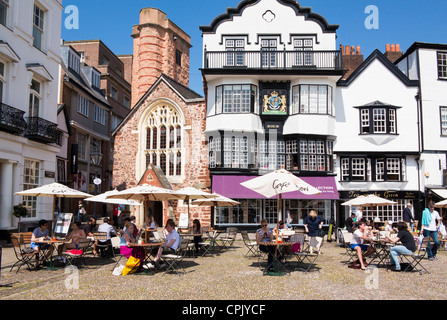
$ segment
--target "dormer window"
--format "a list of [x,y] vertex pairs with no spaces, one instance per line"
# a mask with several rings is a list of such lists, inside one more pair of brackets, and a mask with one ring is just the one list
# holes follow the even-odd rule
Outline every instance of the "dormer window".
[[74,71],[79,74],[80,72],[80,56],[76,53],[71,50],[69,50],[68,53],[68,67],[72,69]]
[[387,105],[379,101],[374,102],[360,107],[355,107],[359,109],[360,123],[360,135],[371,134],[397,134],[397,110],[399,107]]
[[100,88],[100,76],[99,72],[97,72],[94,70],[92,70],[92,86],[98,89]]

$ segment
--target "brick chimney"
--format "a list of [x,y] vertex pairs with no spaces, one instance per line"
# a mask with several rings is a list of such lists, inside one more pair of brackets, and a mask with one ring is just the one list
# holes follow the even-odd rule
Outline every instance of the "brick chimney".
[[133,55],[132,78],[132,106],[134,106],[160,76],[163,73],[174,79],[185,86],[189,86],[189,52],[191,45],[191,40],[189,35],[167,18],[166,14],[160,10],[155,8],[143,8],[140,12],[140,19],[139,24],[133,26]]
[[346,79],[352,72],[358,68],[363,61],[363,55],[361,54],[361,50],[360,46],[346,46],[340,45],[340,50],[342,55],[343,69],[348,71],[347,72],[342,79]]
[[394,63],[395,61],[403,55],[403,53],[400,49],[400,45],[398,44],[386,44],[386,49],[384,54],[390,61]]

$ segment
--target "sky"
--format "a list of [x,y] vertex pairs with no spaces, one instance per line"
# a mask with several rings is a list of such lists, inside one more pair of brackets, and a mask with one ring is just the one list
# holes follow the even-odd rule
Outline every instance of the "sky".
[[[403,53],[415,42],[447,43],[447,19],[445,19],[445,0],[299,0],[301,7],[311,7],[313,12],[320,14],[331,24],[339,25],[337,32],[337,50],[340,45],[360,46],[365,59],[377,48],[383,53],[387,44],[399,44]],[[63,0],[64,8],[71,5],[78,7],[79,25],[77,29],[69,29],[65,27],[65,20],[69,18],[71,12],[63,12],[61,36],[63,40],[71,41],[80,40],[100,39],[117,55],[132,54],[133,49],[132,26],[138,24],[140,9],[148,7],[158,8],[167,14],[167,18],[171,20],[191,36],[190,63],[190,88],[203,96],[202,78],[200,69],[202,65],[202,36],[199,26],[204,25],[210,25],[214,18],[223,13],[230,7],[237,7],[239,0],[85,0]],[[372,4],[374,11],[369,10]]]

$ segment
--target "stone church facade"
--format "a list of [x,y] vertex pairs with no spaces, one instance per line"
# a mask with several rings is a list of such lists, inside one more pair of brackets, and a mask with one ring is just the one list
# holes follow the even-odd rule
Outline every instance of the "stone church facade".
[[[176,190],[190,185],[203,190],[210,190],[210,183],[205,132],[206,107],[204,98],[188,88],[190,37],[166,18],[166,14],[157,9],[147,8],[140,11],[140,24],[133,27],[134,49],[132,76],[132,109],[128,115],[113,133],[115,139],[113,184],[117,189],[122,190],[146,183]],[[187,204],[182,201],[171,201],[160,203],[151,203],[149,210],[160,227],[169,217],[178,221],[180,214],[187,211]],[[202,225],[209,225],[211,221],[209,207],[190,206],[190,225],[193,219],[200,219]],[[137,224],[142,224],[145,218],[142,208],[136,208]]]

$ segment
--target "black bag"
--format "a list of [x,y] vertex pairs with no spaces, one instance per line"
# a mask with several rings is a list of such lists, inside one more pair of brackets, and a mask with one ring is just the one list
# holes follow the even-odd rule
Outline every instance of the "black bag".
[[319,229],[318,233],[318,237],[319,237],[323,238],[325,235],[326,234],[324,230],[323,229]]

